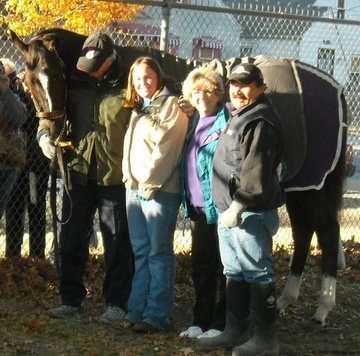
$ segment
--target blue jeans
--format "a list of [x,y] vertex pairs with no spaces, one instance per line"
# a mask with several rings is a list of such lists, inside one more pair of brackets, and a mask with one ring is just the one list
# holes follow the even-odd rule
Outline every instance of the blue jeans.
[[279,218],[277,210],[260,211],[260,212],[246,211],[242,213],[242,225],[232,228],[225,228],[218,224],[218,232],[221,257],[225,273],[228,278],[241,281],[244,280],[249,283],[268,283],[274,281],[274,272],[272,268],[272,238],[277,232],[279,225]]
[[14,184],[16,180],[17,174],[17,169],[15,168],[13,169],[0,169],[0,220],[2,217],[6,207]]
[[180,194],[159,191],[155,193],[154,199],[147,201],[141,201],[138,196],[137,191],[128,189],[126,193],[126,203],[130,237],[135,259],[135,273],[128,305],[128,313],[126,318],[135,323],[145,321],[164,331],[169,328],[174,299],[175,271],[175,258],[173,248],[173,241],[180,201]]

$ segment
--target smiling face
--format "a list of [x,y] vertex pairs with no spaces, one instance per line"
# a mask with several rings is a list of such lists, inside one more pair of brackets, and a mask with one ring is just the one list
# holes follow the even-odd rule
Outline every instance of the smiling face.
[[193,90],[191,94],[191,103],[198,111],[201,117],[207,116],[216,112],[219,100],[220,99],[215,90],[211,90],[205,87],[200,86]]
[[132,77],[135,90],[140,97],[144,98],[151,99],[158,87],[158,78],[156,73],[151,67],[144,63],[142,63],[135,67],[133,71]]
[[265,89],[264,83],[259,86],[254,82],[248,84],[244,84],[238,81],[232,80],[229,84],[229,96],[232,103],[235,109],[239,109],[251,104],[263,93]]

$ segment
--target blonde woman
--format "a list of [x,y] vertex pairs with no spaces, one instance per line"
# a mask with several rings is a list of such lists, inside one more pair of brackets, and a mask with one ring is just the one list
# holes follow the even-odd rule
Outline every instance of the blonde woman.
[[189,101],[197,111],[190,120],[186,143],[183,153],[181,168],[182,198],[186,217],[190,217],[190,223],[192,238],[192,276],[196,297],[193,313],[193,321],[191,326],[179,335],[186,337],[193,338],[214,336],[220,334],[225,325],[225,278],[220,258],[219,245],[217,230],[218,213],[212,198],[212,183],[213,157],[220,134],[228,119],[229,115],[221,102],[224,92],[223,79],[214,71],[207,68],[199,68],[192,71],[188,76],[183,85],[184,99]]
[[132,327],[133,331],[144,333],[154,333],[166,331],[170,328],[170,318],[174,302],[175,262],[173,247],[173,239],[180,203],[179,164],[188,124],[188,118],[178,105],[178,98],[167,84],[167,80],[155,60],[148,57],[141,57],[135,61],[130,70],[126,100],[127,105],[134,108],[125,138],[123,166],[124,182],[127,190],[126,199],[130,238],[135,258],[135,273],[128,305],[128,311],[123,326]]

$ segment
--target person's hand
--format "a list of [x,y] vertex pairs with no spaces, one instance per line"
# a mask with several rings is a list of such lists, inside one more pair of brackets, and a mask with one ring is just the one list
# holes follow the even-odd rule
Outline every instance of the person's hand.
[[22,70],[18,72],[16,76],[17,80],[16,79],[16,84],[18,88],[18,90],[22,90],[20,88],[22,87],[24,93],[30,98],[31,98],[31,94],[30,89],[25,83],[24,78],[25,80],[25,70]]
[[191,105],[189,101],[180,97],[178,101],[179,106],[185,114],[189,117],[190,117],[194,114],[195,110],[193,106]]
[[6,76],[0,76],[0,94],[4,94],[9,88],[9,85],[10,81],[8,77]]
[[49,138],[46,134],[45,134],[40,137],[39,144],[42,150],[44,155],[52,161],[55,156],[55,148],[54,144]]
[[239,203],[235,201],[233,201],[228,209],[224,211],[224,212],[221,216],[219,221],[220,225],[226,228],[230,228],[238,226],[240,226],[242,222],[241,213],[245,210],[243,206]]
[[142,201],[148,201],[152,200],[155,194],[155,191],[151,190],[143,189],[141,187],[138,191],[138,199]]

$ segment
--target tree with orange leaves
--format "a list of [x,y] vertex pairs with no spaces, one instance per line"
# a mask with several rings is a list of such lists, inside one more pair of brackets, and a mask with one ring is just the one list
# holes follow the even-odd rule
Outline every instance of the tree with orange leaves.
[[22,36],[30,35],[40,30],[52,27],[60,27],[86,35],[98,29],[105,27],[115,21],[128,21],[141,10],[142,6],[126,4],[117,2],[90,0],[36,0],[5,0],[0,8],[5,7],[0,14],[0,21],[18,34]]

